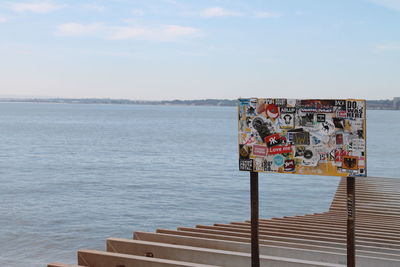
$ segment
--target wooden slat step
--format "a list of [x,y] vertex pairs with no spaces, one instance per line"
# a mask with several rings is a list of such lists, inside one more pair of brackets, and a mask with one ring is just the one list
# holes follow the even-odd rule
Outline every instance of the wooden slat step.
[[[184,261],[199,262],[199,263],[206,262],[216,266],[233,267],[251,266],[251,254],[247,253],[228,251],[186,246],[136,240],[120,239],[107,239],[107,247],[112,250],[120,253],[138,255],[136,254],[152,253],[154,257],[166,259],[173,258]],[[345,265],[310,261],[290,258],[260,255],[260,264],[263,266],[275,266],[296,267],[307,266],[312,267],[327,266],[343,266]]]
[[[135,232],[134,238],[137,240],[142,240],[151,242],[166,243],[171,244],[222,250],[249,253],[251,252],[251,245],[248,243],[199,238],[175,235],[143,232]],[[346,255],[346,251],[345,249],[335,252],[328,252],[321,250],[317,247],[313,249],[302,246],[298,246],[297,248],[286,246],[260,245],[260,254],[263,255],[300,259],[315,261],[341,264],[345,264]],[[380,253],[370,253],[362,251],[358,251],[358,257],[357,261],[363,266],[375,266],[383,261],[390,260],[387,262],[392,263],[400,264],[400,255],[396,254],[388,254],[384,255]],[[374,259],[381,257],[378,261]]]
[[171,260],[162,259],[143,256],[131,255],[110,252],[106,252],[94,250],[78,250],[78,264],[83,265],[90,267],[156,267],[211,267],[216,265],[200,264]]
[[[333,247],[328,244],[319,243],[315,245],[310,244],[306,244],[306,242],[292,242],[289,240],[284,241],[264,240],[260,240],[260,246],[266,245],[282,247],[287,247],[305,249],[336,253],[346,253],[346,245],[342,245],[341,247]],[[189,237],[200,238],[204,238],[217,240],[237,242],[250,243],[250,238],[244,238],[234,237],[217,234],[213,234],[182,231],[161,229],[157,229],[157,233],[161,233]],[[400,259],[400,252],[397,250],[393,250],[385,248],[383,249],[371,247],[367,247],[357,246],[357,253],[360,253],[360,255],[374,257],[382,257],[390,259]]]
[[46,266],[48,267],[88,267],[86,266],[71,264],[55,263],[54,263],[51,263]]

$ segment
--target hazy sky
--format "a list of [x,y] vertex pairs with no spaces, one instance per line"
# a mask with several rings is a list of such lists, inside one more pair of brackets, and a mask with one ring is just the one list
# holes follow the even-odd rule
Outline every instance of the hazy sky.
[[144,99],[183,99],[257,97],[324,98],[350,98],[385,99],[400,95],[400,0],[282,0],[278,1],[258,0],[179,0],[49,1],[11,1],[0,1],[0,95],[15,95]]

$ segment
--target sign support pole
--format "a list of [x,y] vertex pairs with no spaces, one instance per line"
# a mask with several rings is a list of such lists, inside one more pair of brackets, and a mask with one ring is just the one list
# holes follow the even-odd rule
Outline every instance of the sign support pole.
[[250,177],[251,211],[251,257],[252,267],[260,267],[259,248],[259,195],[258,176],[258,172],[250,172]]
[[348,178],[347,176],[347,267],[355,267],[355,211],[355,177],[353,177],[349,176]]

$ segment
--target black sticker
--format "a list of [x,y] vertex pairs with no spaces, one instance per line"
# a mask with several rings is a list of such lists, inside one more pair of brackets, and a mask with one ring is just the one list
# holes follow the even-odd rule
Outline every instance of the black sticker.
[[281,113],[294,113],[296,112],[296,108],[294,107],[281,107],[280,109]]
[[264,138],[272,134],[269,128],[267,123],[261,118],[259,117],[257,117],[253,119],[252,124],[253,128],[257,131],[262,140],[264,140]]
[[303,154],[304,158],[309,159],[311,159],[313,156],[313,152],[310,150],[304,150],[304,156]]
[[317,114],[317,122],[325,122],[326,120],[326,115],[324,114]]
[[342,118],[335,118],[337,117],[333,118],[333,122],[336,128],[340,129],[344,129],[344,119]]
[[298,146],[300,147],[296,147],[295,157],[300,157],[304,156],[304,154],[305,148],[302,146]]
[[342,110],[346,110],[346,100],[335,100],[335,103],[336,111]]
[[239,145],[239,151],[240,159],[249,159],[252,149],[252,147],[247,145]]
[[255,116],[256,114],[255,109],[256,108],[252,106],[248,106],[247,109],[247,116]]
[[357,130],[357,135],[359,139],[364,139],[364,137],[363,130]]
[[239,159],[239,170],[244,171],[253,171],[253,160],[251,159]]
[[314,118],[314,113],[306,113],[305,115],[300,117],[300,125],[305,126],[309,126],[309,127],[313,126]]
[[294,138],[293,143],[296,145],[310,145],[310,137],[309,132],[298,132],[294,133]]

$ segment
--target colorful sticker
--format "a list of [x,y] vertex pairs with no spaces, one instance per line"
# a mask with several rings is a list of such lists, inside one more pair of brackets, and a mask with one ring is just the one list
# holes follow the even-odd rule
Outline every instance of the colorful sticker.
[[284,164],[284,160],[285,160],[283,156],[279,154],[275,156],[273,160],[274,164],[279,167],[283,166]]
[[266,146],[258,145],[254,145],[253,148],[253,155],[255,156],[259,156],[263,157],[266,156],[267,152],[267,148]]
[[281,128],[294,128],[295,122],[295,115],[291,113],[281,113],[281,118],[280,116],[282,123]]
[[295,170],[295,161],[293,160],[285,160],[284,167],[284,171],[287,172],[294,172]]
[[268,154],[271,155],[278,154],[291,153],[292,151],[292,145],[287,145],[285,146],[276,146],[268,149]]
[[343,159],[342,168],[344,169],[353,170],[357,170],[358,168],[358,157],[352,156],[344,156]]
[[318,100],[275,99],[267,98],[250,98],[248,99],[239,99],[238,111],[239,149],[239,169],[245,171],[268,172],[282,172],[303,174],[345,176],[351,175],[366,176],[366,145],[365,100],[346,99]]
[[279,134],[275,134],[268,136],[263,139],[268,147],[272,147],[276,145],[279,145],[285,142],[286,138],[281,137]]
[[297,132],[295,133],[294,134],[294,144],[297,145],[310,145],[310,136],[309,132]]

